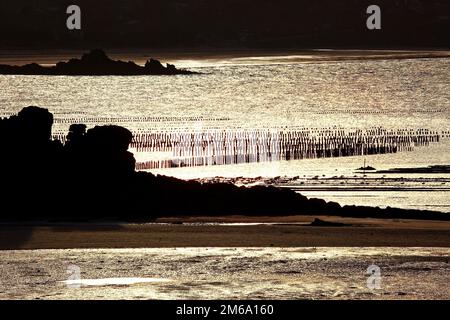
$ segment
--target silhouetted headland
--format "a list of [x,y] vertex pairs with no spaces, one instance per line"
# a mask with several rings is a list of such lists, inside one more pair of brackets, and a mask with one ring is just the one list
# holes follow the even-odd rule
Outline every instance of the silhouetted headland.
[[394,168],[386,170],[379,170],[374,173],[378,173],[389,174],[391,173],[393,174],[406,173],[412,173],[429,174],[450,173],[450,165],[433,165],[433,166],[410,168]]
[[135,170],[136,162],[132,153],[127,151],[133,137],[130,131],[122,127],[112,125],[95,127],[89,130],[84,124],[71,124],[64,146],[59,140],[51,140],[53,116],[48,110],[32,106],[23,109],[16,115],[0,120],[0,172],[1,178],[0,221],[85,221],[89,220],[150,221],[158,217],[177,216],[201,216],[246,215],[250,216],[323,215],[336,215],[350,217],[402,218],[450,220],[450,214],[430,211],[408,210],[391,208],[381,209],[377,207],[345,206],[315,198],[309,199],[291,190],[270,186],[238,187],[230,183],[203,183],[178,179]]
[[127,62],[113,60],[109,58],[103,50],[97,49],[85,54],[79,59],[71,59],[67,62],[59,62],[54,66],[46,67],[33,63],[21,66],[0,65],[0,74],[21,75],[60,75],[73,76],[78,75],[91,76],[114,75],[183,75],[196,74],[196,72],[181,69],[177,69],[174,65],[170,64],[163,66],[160,61],[153,59],[148,60],[144,66],[140,66],[131,61]]

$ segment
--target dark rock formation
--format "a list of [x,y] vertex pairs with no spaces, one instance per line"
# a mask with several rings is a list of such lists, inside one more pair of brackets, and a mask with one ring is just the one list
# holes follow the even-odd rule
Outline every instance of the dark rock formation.
[[157,60],[151,59],[146,63],[144,67],[138,65],[133,62],[116,61],[109,58],[102,50],[97,49],[85,54],[79,59],[72,59],[67,62],[58,62],[55,66],[49,67],[44,67],[34,63],[21,66],[0,65],[0,74],[33,75],[81,75],[90,76],[113,75],[177,75],[181,74],[186,75],[196,73],[191,71],[181,69],[177,69],[174,65],[168,64],[166,68]]
[[240,187],[225,183],[200,183],[135,171],[135,158],[127,150],[132,138],[131,132],[124,128],[116,126],[102,126],[87,130],[84,124],[71,124],[65,145],[50,139],[53,116],[45,108],[29,107],[24,109],[16,116],[0,120],[0,221],[39,221],[46,220],[61,221],[111,219],[123,221],[140,220],[149,220],[162,216],[211,215],[292,215],[297,214],[336,215],[360,217],[435,219],[450,220],[450,214],[389,208],[385,209],[353,206],[342,207],[338,204],[318,199],[309,199],[291,190],[260,186],[252,187]]
[[371,166],[364,166],[362,167],[361,167],[355,170],[362,171],[373,171],[377,169]]
[[310,226],[327,227],[336,227],[349,226],[345,224],[337,222],[333,222],[322,220],[318,218],[315,218],[310,224]]

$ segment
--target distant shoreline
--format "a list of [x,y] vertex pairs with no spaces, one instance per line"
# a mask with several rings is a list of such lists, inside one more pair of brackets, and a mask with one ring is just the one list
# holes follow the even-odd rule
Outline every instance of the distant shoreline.
[[[317,62],[371,60],[406,59],[450,58],[450,50],[440,49],[433,50],[427,49],[425,50],[407,49],[402,50],[396,49],[305,49],[229,49],[195,48],[153,49],[155,48],[123,49],[111,48],[113,49],[104,49],[112,59],[131,60],[142,66],[150,56],[167,63],[183,60],[211,60],[212,62],[227,59],[243,59],[253,57],[273,57],[276,61],[276,57],[291,56],[305,56],[292,59],[289,62]],[[5,64],[22,65],[33,62],[46,65],[53,65],[60,61],[68,60],[72,57],[81,55],[86,49],[26,49],[13,48],[9,49],[0,49],[0,64]]]

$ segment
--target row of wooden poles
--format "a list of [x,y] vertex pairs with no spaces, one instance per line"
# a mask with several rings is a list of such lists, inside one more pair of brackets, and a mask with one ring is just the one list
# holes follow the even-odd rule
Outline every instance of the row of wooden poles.
[[282,130],[273,131],[269,130],[224,130],[214,129],[197,132],[182,132],[178,131],[168,132],[135,132],[131,147],[138,152],[163,152],[174,151],[174,156],[184,156],[190,154],[198,148],[212,152],[219,149],[230,149],[232,145],[234,150],[248,150],[252,148],[262,148],[275,142],[288,150],[300,147],[304,150],[309,150],[318,145],[327,146],[319,149],[344,149],[350,146],[360,144],[368,146],[374,145],[385,148],[426,145],[432,142],[438,142],[440,137],[450,137],[450,132],[438,132],[425,129],[411,130],[388,130],[377,128],[374,129],[348,131],[341,129],[328,129]]
[[199,116],[173,117],[175,116],[136,116],[114,117],[83,117],[73,117],[55,118],[54,122],[58,124],[86,123],[96,123],[94,124],[103,123],[132,123],[155,122],[190,122],[213,121],[227,121],[231,119],[224,117],[210,118],[206,118]]
[[[396,111],[388,110],[373,110],[361,109],[351,110],[353,109],[345,110],[340,109],[336,110],[324,110],[314,111],[314,113],[321,114],[390,114],[397,113]],[[412,113],[440,113],[448,111],[445,109],[416,109],[415,110],[411,110],[407,111],[411,114]]]
[[[402,151],[409,151],[418,146],[427,146],[431,143],[438,143],[441,137],[450,138],[450,131],[437,132],[424,129],[410,129],[388,130],[381,128],[375,128],[366,130],[322,129],[282,130],[250,130],[246,129],[236,130],[207,130],[195,132],[141,132],[135,133],[131,146],[136,152],[172,152],[172,159],[154,160],[137,163],[136,168],[140,170],[177,167],[232,164],[315,158],[354,156],[376,154],[394,153]],[[56,134],[52,137],[66,143],[66,135],[61,132]]]
[[[134,116],[112,117],[99,117],[84,115],[82,114],[86,112],[78,112],[79,116],[74,116],[73,113],[65,112],[56,112],[57,117],[54,120],[55,123],[65,124],[80,123],[114,123],[137,122],[150,122],[173,121],[228,121],[231,119],[227,117],[208,118],[208,120],[201,116],[182,117],[170,116],[160,116],[156,117],[152,116]],[[392,114],[397,112],[390,110],[347,109],[347,110],[338,109],[334,110],[317,110],[313,113],[322,114]],[[440,113],[448,111],[444,108],[424,109],[417,109],[408,111],[411,113]],[[9,117],[17,114],[17,112],[2,112],[1,117]],[[304,111],[299,111],[297,112],[293,111],[293,113],[304,113]]]
[[[212,152],[221,148],[230,149],[232,145],[234,150],[248,150],[252,148],[263,148],[268,145],[272,145],[272,149],[277,147],[272,143],[280,144],[284,150],[295,150],[299,147],[303,150],[319,149],[328,150],[345,150],[350,146],[359,144],[369,147],[375,145],[377,150],[384,148],[391,149],[396,146],[400,148],[427,145],[433,142],[439,142],[439,138],[450,138],[450,131],[444,131],[440,133],[426,129],[410,129],[388,130],[380,128],[375,129],[347,131],[343,129],[317,129],[285,130],[265,130],[259,129],[255,130],[243,129],[232,130],[208,129],[198,132],[184,132],[177,130],[170,132],[165,131],[153,132],[137,132],[133,134],[133,140],[130,147],[139,152],[163,152],[174,151],[175,156],[191,155],[192,151],[198,149]],[[53,139],[66,143],[66,133],[61,131],[53,134]],[[326,147],[317,147],[317,145]]]
[[423,146],[439,142],[441,137],[450,137],[450,132],[440,133],[426,129],[410,130],[388,130],[380,128],[373,129],[348,131],[341,129],[308,129],[296,131],[244,130],[207,130],[200,132],[174,132],[168,133],[162,132],[140,133],[135,136],[131,147],[140,152],[172,152],[172,159],[158,160],[137,163],[138,170],[176,167],[231,164],[329,157],[358,156],[376,154],[394,153],[404,151],[412,151],[414,147]]

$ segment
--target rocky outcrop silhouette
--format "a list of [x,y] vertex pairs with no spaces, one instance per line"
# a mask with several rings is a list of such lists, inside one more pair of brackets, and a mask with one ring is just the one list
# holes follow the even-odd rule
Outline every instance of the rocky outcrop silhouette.
[[87,76],[120,75],[182,75],[197,74],[194,72],[182,69],[178,69],[173,65],[169,64],[165,67],[157,60],[151,59],[147,61],[144,67],[138,65],[132,61],[126,62],[118,60],[118,61],[110,59],[103,50],[95,49],[85,54],[79,59],[72,59],[66,62],[59,62],[54,66],[46,67],[33,63],[22,66],[18,66],[0,65],[0,74],[31,75],[62,75],[71,76],[80,75]]
[[320,218],[316,218],[308,225],[316,227],[335,227],[350,226],[343,223],[336,222],[332,222],[319,219]]
[[0,120],[0,217],[0,221],[40,221],[44,220],[61,221],[91,220],[148,221],[161,216],[224,215],[293,215],[297,214],[334,215],[361,217],[434,219],[450,220],[450,214],[389,208],[385,209],[353,206],[344,206],[319,199],[309,199],[293,191],[270,186],[238,187],[229,183],[201,183],[135,171],[134,155],[127,151],[133,135],[129,130],[118,126],[99,126],[89,129],[83,124],[70,125],[66,144],[50,140],[53,117],[48,110],[36,107],[27,107],[14,116]]

